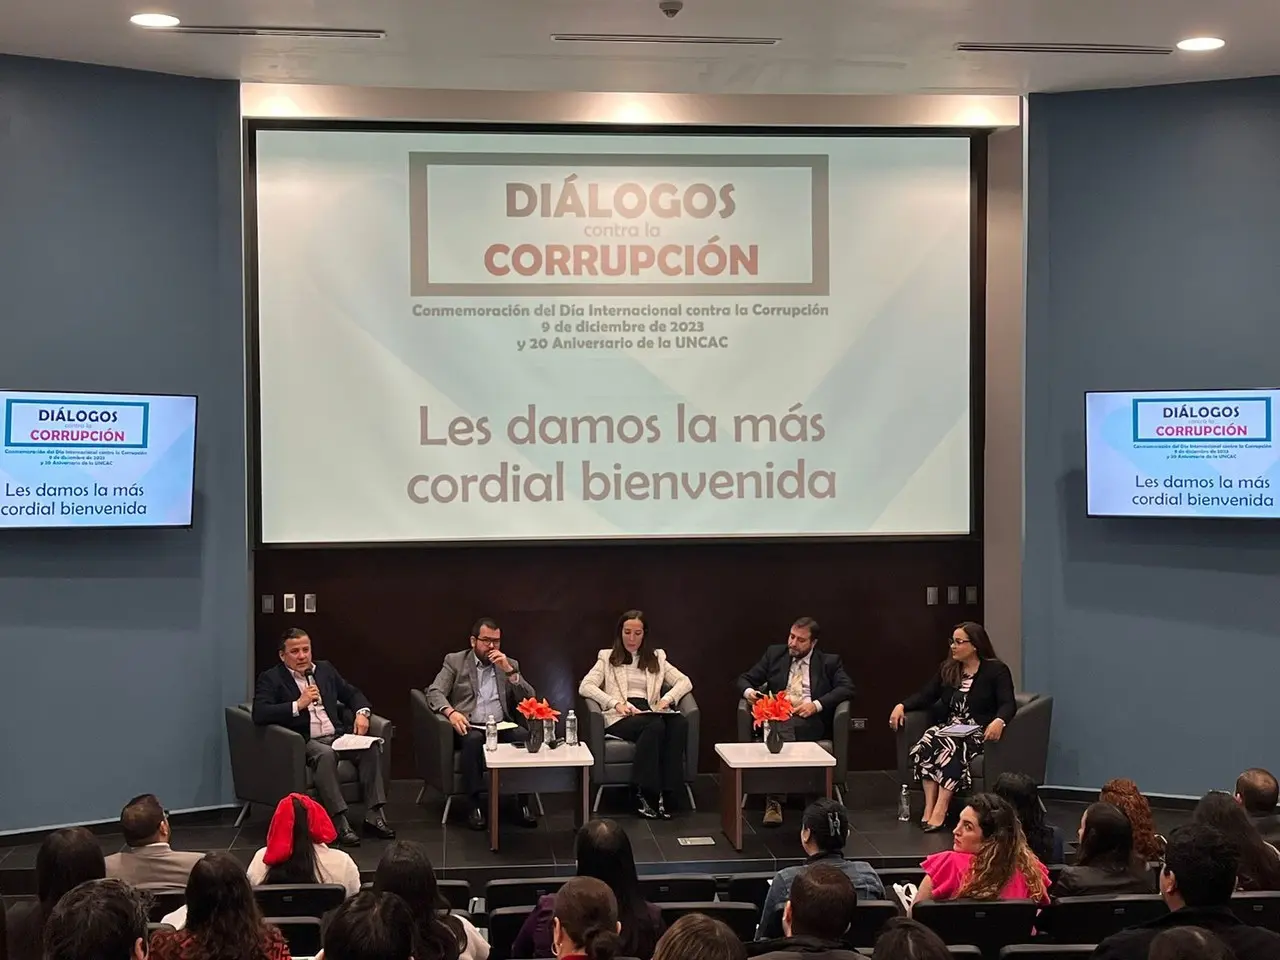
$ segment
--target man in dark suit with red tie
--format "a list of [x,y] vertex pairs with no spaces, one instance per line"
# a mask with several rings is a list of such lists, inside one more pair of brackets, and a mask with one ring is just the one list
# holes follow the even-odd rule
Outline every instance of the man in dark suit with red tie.
[[[794,740],[817,741],[830,738],[832,733],[831,717],[837,705],[853,698],[854,686],[838,655],[816,649],[820,626],[812,617],[801,617],[792,624],[786,644],[771,645],[754,666],[739,677],[737,687],[740,695],[752,704],[766,693],[787,693],[794,709],[792,719],[787,722]],[[767,797],[763,826],[779,826],[782,822],[782,807],[785,797]]]
[[281,725],[301,735],[306,742],[305,755],[320,802],[332,818],[341,846],[359,846],[360,839],[346,819],[347,803],[343,797],[337,771],[338,759],[352,761],[358,771],[366,806],[365,831],[385,840],[396,837],[382,812],[386,800],[382,769],[382,754],[379,743],[360,750],[336,753],[331,745],[342,734],[367,735],[371,705],[358,688],[347,682],[329,662],[312,660],[309,634],[295,627],[284,632],[279,645],[280,663],[258,675],[251,714],[256,725]]

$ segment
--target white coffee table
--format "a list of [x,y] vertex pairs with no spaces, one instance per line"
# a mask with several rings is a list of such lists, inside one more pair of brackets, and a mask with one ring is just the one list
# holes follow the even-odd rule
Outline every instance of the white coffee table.
[[502,743],[498,745],[496,751],[490,752],[486,751],[484,755],[489,774],[489,822],[491,851],[497,852],[499,848],[499,791],[501,770],[543,770],[568,767],[580,767],[581,824],[589,820],[589,771],[594,762],[594,758],[589,748],[584,744],[573,746],[562,745],[553,750],[545,746],[533,754],[522,744]]
[[832,797],[833,777],[836,758],[815,742],[784,742],[781,752],[775,754],[770,752],[766,744],[759,742],[745,743],[737,742],[716,744],[715,750],[721,761],[720,795],[723,830],[736,851],[741,851],[743,846],[743,770],[755,769],[798,768],[825,767],[825,796]]

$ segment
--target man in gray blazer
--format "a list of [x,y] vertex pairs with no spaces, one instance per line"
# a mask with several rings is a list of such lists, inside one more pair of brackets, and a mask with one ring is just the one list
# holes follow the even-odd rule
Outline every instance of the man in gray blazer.
[[[478,620],[472,629],[468,649],[447,655],[439,672],[426,692],[427,701],[432,710],[443,715],[455,729],[455,741],[459,744],[461,772],[470,807],[468,823],[472,829],[483,830],[487,826],[481,796],[485,786],[484,728],[488,715],[499,721],[523,722],[515,708],[520,700],[535,696],[534,689],[521,675],[518,663],[501,651],[501,630],[493,619],[486,617]],[[519,726],[499,733],[499,740],[506,742],[524,742],[528,730]],[[521,824],[534,827],[537,822],[530,809],[527,795],[520,794]]]
[[203,853],[171,850],[171,829],[165,812],[156,796],[145,794],[131,799],[122,810],[119,823],[128,849],[106,857],[106,876],[120,879],[136,886],[142,886],[157,890],[184,890],[193,865],[203,857]]

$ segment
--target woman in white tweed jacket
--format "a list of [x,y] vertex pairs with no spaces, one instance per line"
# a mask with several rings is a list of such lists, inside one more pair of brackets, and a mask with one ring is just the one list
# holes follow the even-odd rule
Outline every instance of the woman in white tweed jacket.
[[693,689],[690,680],[667,660],[665,651],[646,646],[646,621],[641,610],[628,610],[619,619],[612,648],[599,651],[598,659],[579,686],[579,693],[597,703],[603,711],[608,734],[635,743],[637,749],[631,770],[638,815],[650,819],[669,819],[678,806],[683,785],[688,736],[687,718],[672,708]]

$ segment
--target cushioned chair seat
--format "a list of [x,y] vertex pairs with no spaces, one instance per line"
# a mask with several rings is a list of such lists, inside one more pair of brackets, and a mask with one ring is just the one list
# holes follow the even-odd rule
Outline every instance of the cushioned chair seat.
[[625,763],[629,764],[634,760],[635,752],[635,747],[634,743],[613,738],[605,738],[605,763]]

